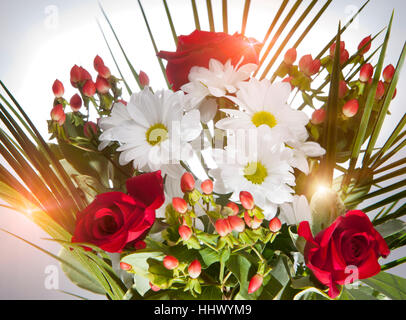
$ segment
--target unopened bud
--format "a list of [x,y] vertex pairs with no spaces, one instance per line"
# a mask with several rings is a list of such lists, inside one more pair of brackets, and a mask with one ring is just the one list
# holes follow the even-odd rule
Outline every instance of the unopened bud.
[[348,91],[348,87],[346,82],[343,80],[342,79],[339,83],[339,93],[338,95],[340,99],[344,98]]
[[296,48],[291,48],[285,53],[284,58],[284,62],[288,65],[292,65],[295,61],[297,57],[297,53]]
[[94,82],[91,80],[87,80],[84,85],[83,88],[83,94],[88,97],[93,97],[96,92],[96,88]]
[[347,101],[344,105],[342,109],[343,114],[347,117],[352,117],[356,115],[358,111],[359,105],[358,101],[357,99],[354,99]]
[[378,100],[382,99],[383,96],[385,92],[385,87],[383,82],[381,81],[379,81],[377,87],[375,98],[376,99]]
[[326,117],[326,114],[325,109],[321,108],[322,109],[318,109],[313,112],[311,120],[312,124],[317,125],[323,123]]
[[299,67],[302,72],[309,77],[317,73],[320,69],[321,64],[320,60],[316,59],[313,60],[312,56],[310,54],[302,57],[299,62]]
[[387,65],[383,71],[383,77],[386,83],[390,83],[392,79],[395,72],[395,68],[394,67],[392,64]]
[[369,81],[372,77],[373,73],[373,66],[369,63],[367,63],[362,66],[360,70],[359,80],[364,83],[369,82]]
[[232,208],[233,214],[233,215],[237,215],[239,213],[239,209],[238,205],[233,202],[229,202],[226,206],[230,208],[231,210]]
[[82,105],[82,100],[79,94],[76,94],[72,96],[70,100],[70,106],[72,110],[73,111],[75,112],[79,111]]
[[66,115],[64,111],[63,106],[62,104],[57,104],[59,105],[54,106],[52,110],[51,111],[51,119],[56,122],[61,126],[63,125],[66,119]]
[[218,234],[223,237],[224,236],[228,235],[232,230],[232,229],[229,223],[228,219],[218,219],[215,223],[215,228]]
[[178,212],[182,214],[186,212],[188,208],[186,201],[182,198],[176,197],[172,199],[172,205],[174,209]]
[[181,188],[182,192],[186,193],[187,192],[193,191],[195,187],[195,180],[192,174],[188,172],[186,172],[182,175],[181,180]]
[[204,194],[205,193],[207,195],[211,194],[213,191],[213,184],[212,180],[208,179],[204,181],[201,184],[201,188]]
[[129,264],[124,262],[120,262],[120,268],[123,270],[128,271],[132,269],[132,266]]
[[369,37],[365,37],[359,44],[358,47],[358,51],[360,51],[360,55],[363,55],[370,50],[371,46],[371,36],[367,36]]
[[246,191],[241,191],[239,195],[240,201],[242,205],[246,210],[250,210],[254,208],[255,205],[254,200],[252,194]]
[[198,278],[201,273],[201,265],[199,261],[199,260],[196,259],[189,265],[188,270],[189,276],[194,279]]
[[277,217],[275,217],[269,221],[269,227],[270,231],[274,233],[278,232],[281,228],[282,225],[280,219]]
[[152,284],[150,281],[149,284],[151,288],[152,291],[156,292],[160,290],[160,287],[157,286]]
[[179,234],[182,239],[182,240],[186,241],[189,240],[192,235],[192,230],[186,225],[180,225],[178,229]]
[[102,94],[107,94],[111,88],[111,87],[109,83],[106,79],[99,76],[98,76],[96,80],[95,86],[98,92]]
[[61,81],[57,80],[55,80],[52,87],[52,90],[56,98],[59,98],[63,96],[64,92],[64,87]]
[[230,216],[227,218],[230,226],[231,226],[232,230],[237,231],[235,232],[240,232],[244,231],[245,227],[245,224],[243,219],[235,215],[234,216]]
[[262,285],[263,281],[263,276],[259,274],[255,274],[251,279],[248,288],[248,293],[251,294],[258,290]]
[[84,128],[83,127],[85,138],[86,136],[89,140],[90,139],[94,136],[97,135],[98,129],[97,124],[91,121],[89,121],[85,123]]
[[139,74],[139,79],[141,86],[149,86],[150,81],[148,76],[145,72],[141,70]]
[[178,267],[179,263],[178,259],[172,256],[165,256],[163,260],[163,264],[166,269],[171,270],[172,270]]

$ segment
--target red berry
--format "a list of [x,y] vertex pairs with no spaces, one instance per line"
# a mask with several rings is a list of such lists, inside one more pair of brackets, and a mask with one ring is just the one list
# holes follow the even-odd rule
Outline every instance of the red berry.
[[149,283],[150,286],[152,291],[156,292],[160,290],[160,288],[158,286],[154,285],[150,282]]
[[98,54],[94,59],[94,68],[97,72],[101,66],[104,66],[104,62],[100,56]]
[[245,191],[241,191],[239,195],[240,201],[242,205],[246,210],[250,210],[254,208],[255,205],[253,197],[250,192]]
[[83,94],[88,97],[93,97],[96,92],[96,88],[94,82],[91,80],[87,80],[84,85],[83,88]]
[[111,88],[111,87],[109,83],[106,79],[99,76],[98,76],[96,80],[95,86],[98,92],[102,94],[107,94]]
[[292,65],[295,61],[297,57],[297,53],[296,48],[289,48],[291,49],[287,50],[284,56],[284,62],[288,65]]
[[150,81],[148,76],[145,72],[141,70],[139,74],[139,79],[141,86],[149,86]]
[[256,274],[251,278],[248,289],[248,293],[250,294],[256,291],[262,286],[263,280],[263,276]]
[[381,81],[379,81],[377,87],[375,98],[376,99],[378,100],[382,99],[383,96],[385,92],[385,87],[383,82]]
[[228,219],[218,219],[215,223],[215,228],[218,234],[223,237],[224,236],[228,235],[232,230],[232,229],[229,223]]
[[57,80],[55,80],[52,87],[52,90],[56,98],[59,98],[63,96],[64,92],[64,87],[61,81]]
[[172,270],[178,267],[179,263],[178,259],[172,256],[165,256],[163,260],[163,264],[166,269],[171,270]]
[[394,67],[392,64],[387,65],[383,71],[383,77],[386,83],[390,83],[392,79],[395,72],[395,68]]
[[259,228],[262,223],[263,220],[257,218],[256,216],[252,217],[251,217],[247,211],[244,214],[244,219],[247,226],[255,230],[255,229]]
[[188,208],[186,201],[182,198],[176,197],[172,199],[172,205],[174,209],[178,212],[182,214],[186,212]]
[[212,180],[208,179],[204,181],[201,184],[201,188],[203,192],[204,193],[208,195],[212,193],[213,191],[213,184]]
[[64,111],[63,106],[62,104],[57,104],[59,105],[54,106],[52,110],[51,111],[51,118],[54,122],[55,121],[61,126],[63,125],[66,119],[66,115]]
[[189,192],[194,190],[195,186],[195,180],[192,174],[188,172],[186,172],[182,175],[181,180],[181,188],[182,192]]
[[345,103],[342,109],[343,113],[346,117],[352,117],[356,115],[359,107],[359,104],[357,99],[352,99]]
[[316,125],[323,123],[325,119],[326,115],[325,109],[323,109],[321,108],[314,111],[312,115],[311,122]]
[[319,71],[321,64],[320,60],[316,59],[313,60],[312,56],[310,55],[306,55],[302,57],[299,62],[299,67],[302,72],[309,77],[315,74]]
[[275,233],[279,231],[280,230],[282,225],[280,219],[278,217],[274,217],[274,218],[270,220],[269,224],[269,228],[271,232]]
[[362,55],[369,51],[371,47],[371,36],[367,36],[369,37],[365,37],[359,44],[358,47],[358,51],[361,50],[360,53]]
[[76,112],[79,111],[82,105],[82,100],[79,94],[76,94],[72,96],[70,100],[70,104],[72,111]]
[[239,209],[238,205],[233,202],[229,202],[226,206],[233,210],[232,216],[233,215],[237,215],[239,213]]
[[345,81],[343,80],[342,79],[339,83],[339,95],[338,95],[340,99],[344,98],[348,91],[348,87]]
[[194,279],[198,278],[201,272],[201,265],[199,261],[199,260],[196,259],[189,265],[188,270],[189,276]]
[[132,269],[132,266],[129,264],[124,262],[120,262],[120,268],[123,270],[128,271]]
[[[333,58],[334,58],[335,51],[336,47],[336,42],[334,42],[330,47],[330,57]],[[342,53],[345,49],[345,43],[344,41],[340,41],[340,53]]]
[[98,130],[97,124],[91,121],[89,121],[85,123],[84,128],[84,135],[89,139],[90,139],[97,134]]
[[189,227],[185,225],[181,225],[178,229],[179,234],[181,238],[185,241],[189,240],[192,235],[192,231]]
[[230,225],[233,231],[240,232],[244,231],[245,227],[245,224],[243,219],[237,216],[230,216],[227,218]]
[[365,64],[361,67],[360,72],[359,78],[361,82],[369,82],[372,77],[373,73],[373,67],[370,63],[366,63],[368,64]]

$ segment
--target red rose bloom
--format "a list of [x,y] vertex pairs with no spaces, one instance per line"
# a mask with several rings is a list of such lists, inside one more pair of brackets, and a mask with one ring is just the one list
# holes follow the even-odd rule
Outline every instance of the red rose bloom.
[[194,66],[204,67],[208,67],[210,59],[215,59],[224,64],[230,59],[233,66],[236,66],[242,57],[244,56],[243,64],[251,63],[258,64],[258,57],[262,44],[252,38],[247,38],[239,34],[229,35],[222,32],[209,32],[196,30],[189,35],[183,35],[178,37],[178,44],[176,52],[160,51],[157,56],[168,61],[166,69],[168,80],[173,86],[174,91],[179,90],[182,85],[189,82],[188,77],[190,69]]
[[301,222],[298,229],[298,234],[306,239],[305,253],[304,251],[306,265],[313,273],[321,283],[329,287],[329,297],[336,298],[340,291],[337,285],[347,284],[346,281],[351,274],[346,268],[350,266],[355,266],[358,270],[358,278],[363,279],[371,277],[379,273],[381,269],[378,259],[381,256],[385,258],[390,252],[388,247],[385,241],[382,237],[374,228],[366,214],[358,210],[348,211],[344,216],[338,217],[330,226],[319,232],[314,239],[310,229],[309,223],[306,221]]
[[90,243],[95,245],[108,252],[121,252],[124,247],[130,242],[135,244],[143,239],[155,221],[155,210],[161,206],[164,202],[163,181],[160,171],[140,175],[127,180],[126,186],[128,194],[120,192],[110,192],[98,195],[92,203],[78,215],[77,222],[72,242]]

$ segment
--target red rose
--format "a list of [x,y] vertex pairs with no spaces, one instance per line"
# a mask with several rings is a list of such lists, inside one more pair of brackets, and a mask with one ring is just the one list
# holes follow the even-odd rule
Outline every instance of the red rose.
[[78,215],[77,222],[72,242],[90,243],[95,245],[108,252],[121,252],[124,247],[130,242],[135,244],[143,239],[155,221],[155,210],[161,206],[164,202],[163,181],[160,171],[140,175],[127,180],[126,186],[128,194],[120,192],[109,192],[98,195],[92,203]]
[[169,82],[173,85],[173,91],[179,90],[182,85],[189,82],[188,79],[189,71],[193,66],[208,67],[210,59],[215,59],[224,64],[231,58],[232,65],[236,66],[243,55],[244,57],[242,64],[253,63],[258,65],[258,60],[259,52],[262,46],[259,42],[252,38],[247,38],[239,34],[229,35],[222,32],[209,32],[196,30],[189,35],[183,35],[178,37],[178,44],[176,52],[161,51],[157,54],[161,58],[168,60],[166,71]]
[[346,212],[345,216],[340,216],[327,228],[318,233],[314,239],[310,229],[309,223],[306,221],[301,222],[298,229],[298,234],[307,240],[304,253],[306,264],[320,282],[329,287],[329,296],[335,298],[339,293],[338,285],[348,284],[347,280],[352,273],[349,268],[356,267],[358,272],[358,278],[363,279],[371,277],[379,273],[381,269],[378,259],[381,256],[385,258],[390,252],[388,247],[385,241],[382,237],[374,228],[368,217],[362,211],[356,210]]

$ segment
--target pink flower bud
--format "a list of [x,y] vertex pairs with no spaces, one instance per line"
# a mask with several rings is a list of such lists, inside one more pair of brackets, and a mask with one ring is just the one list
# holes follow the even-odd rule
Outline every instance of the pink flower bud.
[[232,209],[233,211],[232,215],[237,215],[239,213],[239,209],[238,205],[233,202],[229,202],[226,206]]
[[74,65],[71,70],[70,73],[70,80],[72,84],[75,84],[80,81],[81,77],[81,71],[79,66],[75,65]]
[[381,81],[379,81],[377,87],[375,98],[376,99],[378,100],[382,99],[383,96],[385,92],[385,87],[383,82]]
[[160,288],[158,286],[154,285],[150,282],[149,283],[150,286],[152,291],[156,292],[160,290]]
[[280,219],[277,217],[275,217],[269,221],[269,227],[270,231],[274,233],[278,232],[281,228],[282,225]]
[[178,267],[179,263],[178,259],[172,256],[165,256],[163,260],[163,264],[166,269],[171,270],[172,270]]
[[196,259],[189,265],[188,270],[189,276],[194,279],[198,278],[201,273],[201,265],[199,261],[199,260]]
[[63,125],[66,119],[66,115],[64,112],[63,105],[61,104],[57,104],[59,105],[54,106],[52,110],[51,111],[51,118],[54,122],[55,121],[61,126]]
[[218,234],[223,237],[224,236],[228,235],[232,230],[228,220],[226,219],[218,219],[215,223],[215,228]]
[[245,227],[245,224],[243,219],[235,215],[236,216],[229,216],[227,219],[233,231],[240,232],[244,231]]
[[84,135],[89,139],[90,139],[97,134],[98,130],[97,124],[91,121],[89,121],[84,124]]
[[172,199],[172,205],[174,209],[178,212],[182,214],[186,212],[188,208],[186,201],[182,198],[176,197]]
[[359,80],[364,83],[369,82],[369,81],[372,77],[373,73],[373,67],[370,63],[366,63],[368,64],[365,64],[361,67],[360,72]]
[[[333,58],[334,58],[335,51],[336,47],[336,42],[334,42],[330,47],[330,57]],[[345,43],[344,41],[340,41],[340,53],[342,53],[345,49]]]
[[109,91],[111,87],[109,83],[106,79],[99,76],[98,76],[96,80],[95,86],[98,92],[102,94],[107,94]]
[[360,51],[360,55],[363,55],[370,50],[371,46],[371,36],[367,36],[369,37],[365,37],[359,44],[358,47],[358,51],[362,49],[362,51]]
[[181,225],[178,229],[179,234],[181,238],[185,241],[189,240],[192,235],[192,231],[189,227],[185,225]]
[[132,266],[129,264],[124,262],[120,262],[120,268],[123,270],[128,271],[132,269]]
[[103,65],[104,66],[99,66],[99,67],[97,71],[98,71],[98,75],[103,78],[107,79],[111,77],[111,73],[109,68]]
[[82,105],[82,100],[78,93],[72,96],[70,100],[70,104],[72,111],[76,112],[79,111]]
[[104,62],[100,56],[98,54],[94,59],[94,68],[97,72],[98,70],[101,66],[104,66]]
[[52,90],[56,98],[59,98],[63,96],[64,92],[64,87],[61,81],[57,80],[55,80],[52,87]]
[[316,59],[313,60],[312,56],[310,54],[302,57],[299,62],[299,67],[302,72],[309,77],[315,74],[319,71],[321,64],[320,60]]
[[323,123],[325,119],[326,115],[325,109],[321,108],[316,110],[315,110],[312,115],[311,122],[315,125],[317,125]]
[[208,179],[204,181],[201,184],[201,188],[204,194],[205,193],[207,195],[211,194],[213,191],[213,184],[212,180]]
[[139,74],[139,79],[141,86],[149,86],[150,81],[148,76],[145,72],[141,70]]
[[348,91],[348,87],[345,81],[343,80],[342,79],[339,83],[339,91],[338,96],[340,99],[344,98]]
[[263,276],[256,274],[251,279],[248,288],[248,292],[249,294],[253,293],[259,289],[262,285],[263,281]]
[[195,187],[195,180],[192,174],[188,172],[186,172],[182,175],[181,180],[181,188],[182,192],[186,193],[187,192],[193,191]]
[[240,201],[242,205],[246,210],[250,210],[254,208],[255,205],[253,197],[250,192],[245,191],[241,191],[239,195]]
[[256,216],[252,217],[251,217],[247,211],[245,211],[244,216],[245,224],[246,222],[247,226],[255,230],[255,229],[259,228],[263,221],[263,220],[257,218]]
[[292,91],[294,89],[294,85],[292,83],[293,76],[289,76],[285,78],[281,81],[284,82],[286,82],[290,84],[291,88]]
[[392,79],[395,72],[395,69],[393,65],[391,64],[387,65],[383,71],[383,76],[384,80],[386,83],[390,83]]
[[352,117],[356,115],[359,107],[359,104],[357,99],[352,99],[345,103],[342,109],[343,114],[347,117]]
[[83,94],[88,97],[93,97],[96,92],[96,88],[94,82],[91,80],[87,80],[84,85],[83,88]]
[[297,53],[296,48],[289,48],[291,49],[287,50],[284,56],[284,62],[288,65],[292,65],[295,61],[297,57]]

